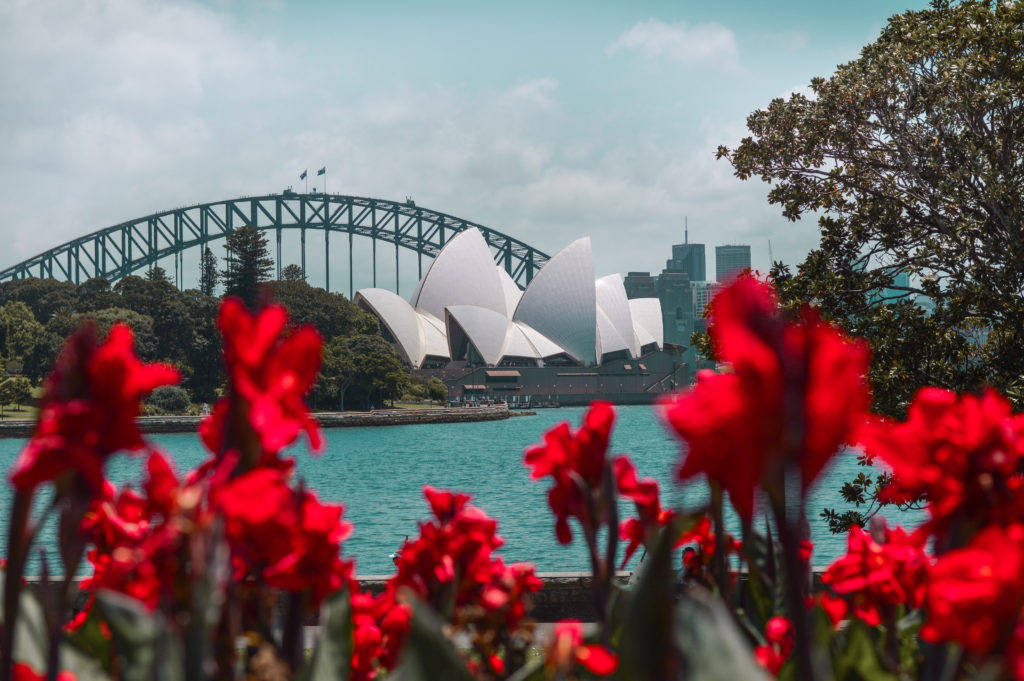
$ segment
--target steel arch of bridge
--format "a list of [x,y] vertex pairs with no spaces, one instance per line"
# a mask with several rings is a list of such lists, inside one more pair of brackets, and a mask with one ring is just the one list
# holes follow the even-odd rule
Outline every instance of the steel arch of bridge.
[[401,202],[336,194],[286,192],[279,194],[238,198],[164,211],[122,223],[82,236],[1,271],[0,281],[36,276],[64,279],[77,284],[94,277],[104,277],[112,282],[133,272],[151,266],[166,257],[174,256],[176,285],[182,287],[182,252],[222,238],[245,225],[276,233],[278,279],[281,272],[281,240],[283,229],[298,229],[301,233],[301,268],[306,271],[306,230],[324,230],[325,241],[326,287],[330,290],[330,258],[329,239],[331,232],[348,233],[349,293],[353,293],[352,243],[354,235],[373,239],[373,285],[377,286],[376,265],[377,241],[394,243],[397,291],[399,248],[416,251],[419,279],[423,273],[423,255],[433,258],[454,235],[469,228],[478,228],[491,248],[497,264],[501,265],[521,287],[525,287],[550,256],[512,237],[482,225],[415,205],[412,201]]

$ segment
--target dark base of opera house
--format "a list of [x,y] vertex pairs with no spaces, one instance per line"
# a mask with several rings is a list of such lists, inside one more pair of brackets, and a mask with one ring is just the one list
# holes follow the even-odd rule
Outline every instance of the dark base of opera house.
[[449,402],[465,404],[503,402],[512,407],[575,406],[588,404],[594,400],[607,400],[617,404],[649,404],[663,394],[691,385],[693,374],[691,366],[682,361],[682,347],[666,345],[665,349],[650,352],[637,359],[606,359],[599,367],[567,366],[474,366],[465,361],[448,362],[443,368],[417,369],[413,373],[424,378],[437,377],[447,385]]

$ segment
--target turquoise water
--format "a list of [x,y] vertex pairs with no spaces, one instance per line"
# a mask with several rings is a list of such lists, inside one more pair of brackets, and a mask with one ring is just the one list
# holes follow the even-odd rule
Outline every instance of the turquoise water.
[[[547,481],[532,482],[522,462],[523,448],[541,440],[542,433],[560,420],[578,424],[584,408],[538,410],[537,415],[490,422],[336,429],[324,430],[328,447],[320,457],[314,459],[303,446],[295,447],[299,473],[322,500],[345,504],[345,519],[355,524],[354,534],[344,545],[343,556],[355,557],[359,574],[388,574],[393,569],[387,555],[398,548],[406,535],[418,536],[417,523],[429,514],[420,490],[423,484],[473,493],[474,503],[499,521],[499,532],[506,542],[502,552],[507,561],[532,561],[540,571],[588,570],[585,548],[579,540],[567,547],[558,544],[554,536],[553,519],[546,503]],[[641,475],[659,479],[664,505],[693,506],[706,499],[705,486],[698,482],[682,486],[672,483],[672,472],[679,456],[679,443],[664,430],[649,406],[620,407],[612,441],[612,452],[630,454]],[[824,506],[837,506],[837,488],[862,470],[851,453],[837,456],[832,467],[813,489],[808,509],[815,546],[814,564],[824,565],[845,552],[845,537],[832,536],[817,516]],[[198,464],[207,455],[194,434],[153,435],[151,439],[174,458],[180,472]],[[112,461],[107,474],[118,485],[139,480],[141,460],[120,455]],[[0,466],[9,467],[25,441],[0,439]],[[10,496],[7,486],[0,489],[1,529],[6,543],[6,525]],[[39,545],[52,548],[52,531],[43,533]],[[896,513],[895,521],[910,526],[917,519]],[[622,513],[632,514],[631,505],[623,505]]]

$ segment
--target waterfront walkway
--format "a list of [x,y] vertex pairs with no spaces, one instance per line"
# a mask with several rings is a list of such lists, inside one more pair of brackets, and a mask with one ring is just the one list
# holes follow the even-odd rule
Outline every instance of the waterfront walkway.
[[[535,412],[511,411],[503,404],[489,406],[429,408],[425,409],[381,409],[365,412],[325,412],[313,414],[322,428],[356,427],[456,423],[500,420],[523,415],[533,415]],[[204,416],[152,416],[138,418],[137,422],[143,433],[163,433],[196,432]],[[35,425],[34,419],[0,421],[0,438],[25,438],[30,436]]]

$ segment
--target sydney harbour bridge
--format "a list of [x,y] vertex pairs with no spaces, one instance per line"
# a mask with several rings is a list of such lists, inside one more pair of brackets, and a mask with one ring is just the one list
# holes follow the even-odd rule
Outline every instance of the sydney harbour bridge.
[[277,276],[281,276],[283,230],[299,230],[302,272],[306,272],[306,231],[323,231],[326,290],[330,290],[330,235],[347,235],[348,251],[349,296],[353,293],[353,242],[356,237],[372,240],[373,286],[377,286],[377,243],[394,245],[396,292],[398,287],[400,248],[415,251],[419,279],[423,274],[423,257],[434,258],[454,235],[469,228],[478,228],[490,246],[496,262],[523,288],[550,257],[512,236],[464,219],[418,206],[411,199],[404,202],[335,194],[286,192],[282,193],[231,199],[169,210],[126,221],[77,238],[0,271],[0,281],[30,277],[53,278],[78,283],[100,276],[112,282],[134,272],[146,270],[168,257],[173,257],[174,283],[181,289],[184,274],[183,252],[226,237],[235,230],[248,225],[275,235]]

